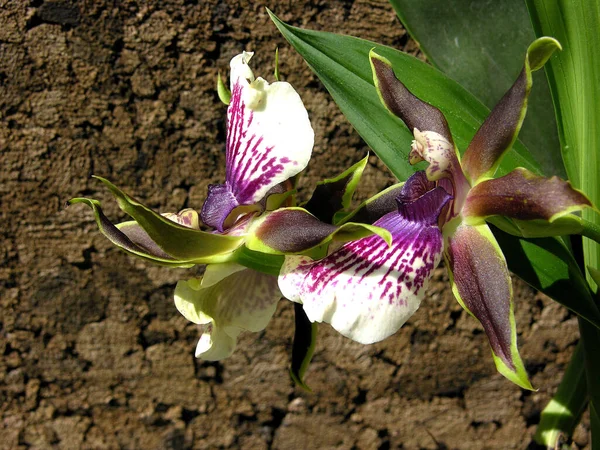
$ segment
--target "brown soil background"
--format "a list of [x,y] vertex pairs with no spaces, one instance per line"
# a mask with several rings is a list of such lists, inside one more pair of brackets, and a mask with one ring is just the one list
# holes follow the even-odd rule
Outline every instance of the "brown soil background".
[[[198,271],[168,270],[137,261],[112,247],[97,231],[90,210],[80,205],[64,209],[66,199],[87,195],[102,200],[107,215],[115,220],[125,217],[91,174],[105,176],[161,212],[201,206],[208,184],[224,179],[225,107],[219,103],[214,87],[218,69],[226,73],[229,59],[243,49],[257,52],[252,62],[257,74],[267,77],[272,73],[275,47],[279,45],[282,75],[298,89],[310,113],[316,136],[314,156],[302,182],[304,189],[358,161],[368,150],[307,66],[285,42],[268,19],[264,6],[268,6],[287,22],[309,28],[347,33],[417,52],[385,0],[275,2],[271,1],[166,0],[149,2],[97,0],[52,2],[0,0],[0,166],[1,170],[0,287],[0,448],[186,449],[190,448],[297,449],[311,448],[368,449],[495,449],[528,448],[541,410],[554,391],[579,335],[575,318],[521,282],[515,282],[516,311],[521,351],[537,392],[524,392],[496,374],[482,328],[463,312],[449,292],[444,268],[439,269],[420,310],[395,336],[377,345],[360,346],[321,326],[319,344],[307,378],[313,393],[298,390],[287,375],[293,322],[291,305],[283,300],[266,332],[242,335],[235,355],[220,363],[205,363],[192,357],[199,331],[179,315],[171,301],[176,280],[194,275]],[[394,182],[385,168],[373,156],[359,194],[363,198]],[[587,420],[576,431],[574,447],[589,447]]]

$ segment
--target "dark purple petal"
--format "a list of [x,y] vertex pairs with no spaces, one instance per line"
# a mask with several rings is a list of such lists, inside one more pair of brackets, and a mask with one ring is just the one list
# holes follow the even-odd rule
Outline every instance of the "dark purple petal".
[[429,191],[433,190],[436,186],[435,182],[429,181],[424,171],[418,171],[408,178],[406,182],[403,186],[398,197],[398,201],[404,203],[415,201]]
[[484,224],[476,227],[462,224],[448,240],[445,255],[455,294],[463,307],[480,321],[489,340],[498,370],[507,378],[525,388],[532,389],[517,349],[515,321],[512,304],[512,285],[505,258],[488,226]]
[[531,76],[524,67],[513,85],[494,108],[476,133],[463,156],[462,165],[465,172],[470,178],[474,182],[484,174],[493,175],[490,171],[494,171],[503,155],[512,145],[521,127],[526,111],[527,105],[526,101],[531,87]]
[[548,178],[541,177],[519,167],[504,177],[483,181],[472,188],[469,193],[463,211],[463,215],[483,218],[496,215],[500,215],[521,220],[531,220],[540,219],[549,221],[558,216],[591,206],[591,203],[584,194],[572,188],[569,182],[556,177]]
[[509,367],[514,368],[511,356],[511,330],[510,317],[512,290],[510,275],[504,258],[489,240],[478,232],[477,227],[460,226],[450,240],[447,250],[449,267],[452,272],[453,280],[464,305],[482,324],[495,354],[501,358]]
[[527,110],[527,100],[532,84],[532,71],[540,70],[555,50],[561,48],[559,43],[554,38],[543,37],[533,42],[528,48],[523,69],[512,86],[494,108],[488,117],[479,129],[464,154],[462,164],[465,173],[472,183],[476,184],[479,179],[492,176],[496,170],[504,153],[510,149],[517,137]]
[[389,61],[381,56],[371,51],[370,56],[373,74],[374,82],[383,103],[389,110],[403,121],[411,132],[416,128],[422,131],[433,131],[440,134],[449,142],[453,145],[453,140],[446,120],[442,113],[436,107],[424,102],[412,94],[400,80],[398,80]]
[[[418,223],[424,226],[432,226],[437,224],[440,213],[443,208],[449,201],[452,197],[440,186],[426,193],[416,200],[409,202],[403,202],[398,198],[398,211],[401,216],[407,220]],[[377,225],[376,221],[373,225]]]
[[269,214],[255,232],[255,237],[271,248],[284,253],[296,253],[313,247],[317,245],[330,235],[336,231],[338,227],[322,222],[307,212],[299,209],[281,209]]
[[[122,233],[134,244],[138,246],[143,251],[153,256],[168,259],[173,259],[159,247],[141,227],[140,225],[133,221],[121,224],[117,230]],[[112,239],[116,238],[115,230],[113,229],[111,233],[112,237],[108,238],[117,245],[122,247],[130,251],[135,249],[122,245],[126,242],[123,238],[120,243]],[[105,222],[104,226],[104,230],[108,231],[110,228]],[[105,235],[109,236],[106,232]]]

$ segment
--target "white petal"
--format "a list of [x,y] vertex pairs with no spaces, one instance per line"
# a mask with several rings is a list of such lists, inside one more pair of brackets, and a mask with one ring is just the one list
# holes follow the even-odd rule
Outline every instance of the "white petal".
[[214,361],[224,359],[230,356],[233,352],[235,348],[237,335],[241,332],[241,329],[228,329],[227,332],[221,328],[210,325],[209,324],[201,336],[196,347],[195,356],[208,361]]
[[201,282],[201,288],[207,288],[216,284],[231,275],[235,273],[246,269],[247,268],[236,263],[223,263],[219,264],[211,264],[207,265],[203,276]]
[[[281,294],[277,286],[277,280],[274,276],[261,273],[248,269],[233,271],[235,272],[215,283],[205,287],[200,279],[195,279],[179,282],[175,292],[175,303],[179,311],[190,321],[200,324],[209,324],[201,338],[196,351],[202,358],[220,359],[230,354],[235,346],[236,339],[239,332],[245,330],[254,332],[263,330],[276,310],[276,306]],[[230,267],[224,271],[238,268]]]
[[174,294],[174,303],[179,312],[188,320],[197,324],[206,324],[211,323],[213,319],[202,312],[202,308],[199,308],[196,301],[198,297],[198,293],[201,289],[201,279],[191,279],[186,281],[183,280],[178,282]]
[[252,70],[249,68],[248,63],[254,54],[253,52],[245,52],[245,51],[231,59],[230,66],[231,70],[230,83],[230,89],[233,90],[235,83],[240,81],[247,80],[248,83],[254,81],[254,76]]
[[399,222],[391,226],[379,225],[393,232],[394,241],[390,247],[376,235],[345,244],[342,248],[320,261],[314,261],[302,256],[287,256],[280,272],[279,287],[286,298],[301,303],[309,319],[314,322],[327,322],[342,334],[356,341],[366,344],[382,340],[396,332],[417,309],[424,295],[430,275],[441,259],[443,243],[440,231],[434,226],[424,226],[420,223],[405,221],[396,213],[391,213],[382,219],[393,219]]
[[231,189],[232,194],[240,205],[253,204],[261,200],[271,188],[297,174],[305,168],[310,158],[314,141],[314,133],[305,108],[299,95],[288,82],[275,82],[271,84],[259,77],[248,83],[248,70],[243,55],[237,55],[232,62],[232,95],[228,113],[228,127],[226,155],[227,161],[227,184]]

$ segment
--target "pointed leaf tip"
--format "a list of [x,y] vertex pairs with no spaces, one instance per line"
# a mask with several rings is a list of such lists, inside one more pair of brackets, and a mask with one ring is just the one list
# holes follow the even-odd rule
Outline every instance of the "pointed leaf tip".
[[279,54],[278,47],[276,47],[275,52],[275,61],[274,66],[275,64],[274,71],[274,77],[276,81],[280,81],[279,64]]
[[542,68],[544,65],[556,50],[562,50],[562,47],[559,41],[551,37],[542,37],[535,40],[529,47],[527,51],[527,56],[531,71],[536,71]]
[[342,173],[335,177],[318,182],[310,199],[302,206],[308,211],[323,222],[329,223],[333,223],[336,216],[344,215],[343,212],[348,210],[353,195],[368,161],[369,155],[361,160]]

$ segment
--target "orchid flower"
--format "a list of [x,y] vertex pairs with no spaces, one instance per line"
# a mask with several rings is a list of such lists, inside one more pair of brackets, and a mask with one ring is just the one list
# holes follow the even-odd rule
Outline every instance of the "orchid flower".
[[443,256],[449,274],[453,292],[461,306],[481,323],[489,341],[496,366],[500,373],[521,387],[532,389],[517,347],[517,336],[513,309],[511,279],[504,256],[485,219],[495,216],[507,217],[515,228],[528,230],[538,236],[560,234],[564,227],[553,225],[576,218],[570,213],[592,205],[584,195],[556,177],[543,178],[521,168],[497,179],[492,178],[503,155],[512,147],[525,116],[528,95],[532,84],[531,72],[541,68],[559,45],[553,38],[540,38],[529,47],[523,69],[514,84],[496,106],[474,136],[461,161],[445,117],[437,108],[418,99],[396,77],[389,61],[372,50],[370,57],[375,85],[385,107],[403,121],[415,135],[408,161],[412,164],[424,161],[428,164],[427,170],[417,172],[401,187],[394,187],[364,204],[359,211],[352,214],[353,220],[363,219],[388,230],[393,238],[390,247],[375,235],[348,243],[318,261],[305,256],[287,256],[279,277],[280,292],[289,299],[301,303],[309,319],[314,322],[327,322],[344,335],[363,344],[379,341],[395,333],[416,310],[425,294],[428,280]]
[[[69,203],[85,203],[93,208],[100,231],[117,246],[131,254],[159,264],[176,267],[190,267],[196,264],[209,264],[203,277],[179,282],[175,294],[175,306],[189,320],[202,326],[204,330],[196,350],[196,356],[211,360],[221,359],[230,355],[234,348],[237,336],[242,330],[259,331],[265,328],[281,296],[274,275],[278,273],[280,261],[276,260],[269,268],[269,258],[257,258],[244,246],[248,229],[262,212],[280,207],[293,191],[288,180],[302,171],[309,161],[314,141],[314,133],[305,108],[298,94],[289,83],[277,81],[271,84],[261,78],[255,78],[248,64],[253,53],[244,52],[231,59],[231,96],[227,114],[226,179],[224,184],[210,185],[208,195],[200,214],[189,208],[177,214],[158,214],[121,191],[111,183],[101,178],[116,198],[121,208],[135,220],[114,225],[107,219],[96,200],[81,198],[72,199]],[[244,265],[261,266],[264,273],[247,269]],[[214,231],[202,231],[202,225],[211,227]]]

